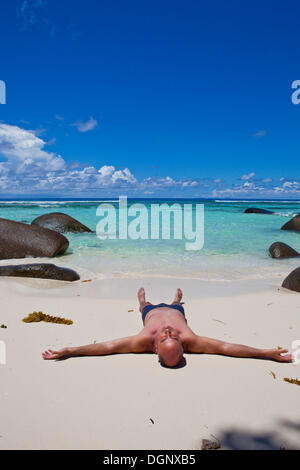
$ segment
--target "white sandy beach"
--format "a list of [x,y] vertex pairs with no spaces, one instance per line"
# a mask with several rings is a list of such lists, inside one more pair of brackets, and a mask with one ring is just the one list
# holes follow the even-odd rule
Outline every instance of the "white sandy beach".
[[[135,291],[143,284],[149,299],[154,302],[169,301],[176,287],[182,286],[188,323],[199,334],[256,347],[290,347],[293,340],[299,339],[300,317],[300,294],[279,290],[282,279],[278,278],[278,282],[207,282],[158,279],[136,280],[118,280],[66,283],[56,281],[7,279],[0,279],[0,292],[2,304],[0,323],[7,325],[7,329],[0,329],[0,339],[6,343],[6,365],[1,365],[1,392],[0,449],[200,449],[202,439],[214,435],[220,440],[224,449],[292,448],[300,450],[300,387],[284,382],[283,377],[300,378],[300,365],[277,363],[265,360],[241,359],[208,355],[186,355],[187,367],[175,370],[161,368],[155,355],[124,355],[105,357],[80,357],[59,361],[44,361],[40,353],[47,348],[54,349],[69,345],[79,345],[133,334],[142,327]],[[34,310],[39,310],[52,315],[60,315],[75,321],[72,326],[43,323],[25,324],[21,319]],[[270,371],[276,374],[275,380]]]

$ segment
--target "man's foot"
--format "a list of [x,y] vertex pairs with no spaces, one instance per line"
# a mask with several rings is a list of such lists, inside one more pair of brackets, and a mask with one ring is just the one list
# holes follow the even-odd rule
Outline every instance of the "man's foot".
[[174,303],[180,303],[182,299],[183,295],[183,293],[181,289],[179,287],[176,291],[175,296],[173,302]]
[[145,291],[143,287],[141,287],[138,291],[138,293],[137,294],[140,305],[140,307],[139,309],[141,313],[143,309],[146,305],[151,305],[151,303],[150,302],[146,302],[145,295]]
[[140,305],[144,304],[146,303],[145,296],[145,291],[143,287],[141,287],[138,291],[138,293],[137,294]]

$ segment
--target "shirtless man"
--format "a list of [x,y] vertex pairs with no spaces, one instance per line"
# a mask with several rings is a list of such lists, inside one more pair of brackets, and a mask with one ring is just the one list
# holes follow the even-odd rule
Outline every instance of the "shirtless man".
[[184,352],[191,353],[217,354],[238,357],[264,358],[282,362],[292,362],[292,356],[287,349],[258,349],[242,345],[229,343],[196,335],[188,326],[181,301],[183,295],[181,289],[177,289],[174,300],[171,305],[163,304],[154,305],[146,301],[144,288],[139,288],[138,297],[144,328],[136,335],[110,341],[77,347],[64,348],[58,351],[49,350],[42,353],[43,359],[58,359],[70,356],[86,356],[152,352],[158,355],[161,365],[168,367],[174,367],[180,364]]

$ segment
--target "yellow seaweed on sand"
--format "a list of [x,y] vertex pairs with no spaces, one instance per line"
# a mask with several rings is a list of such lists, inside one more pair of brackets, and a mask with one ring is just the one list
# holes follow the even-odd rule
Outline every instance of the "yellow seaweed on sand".
[[27,317],[23,318],[23,322],[27,323],[45,321],[43,322],[48,322],[60,324],[65,324],[69,325],[73,324],[73,321],[69,319],[66,319],[62,317],[58,317],[45,314],[42,311],[36,312],[37,311],[30,313]]
[[288,378],[285,377],[283,380],[289,383],[293,384],[300,385],[300,380],[296,379]]

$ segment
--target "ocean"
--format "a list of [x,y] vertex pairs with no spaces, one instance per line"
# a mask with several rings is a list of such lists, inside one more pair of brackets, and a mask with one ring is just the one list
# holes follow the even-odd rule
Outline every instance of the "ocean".
[[[300,265],[300,259],[278,260],[271,259],[268,253],[269,246],[276,241],[285,242],[300,252],[300,234],[281,230],[281,226],[300,211],[300,201],[225,200],[181,199],[128,199],[128,206],[135,203],[144,204],[149,210],[151,204],[190,204],[204,204],[204,247],[197,251],[186,251],[184,240],[149,240],[133,239],[122,240],[116,239],[102,240],[98,238],[96,233],[66,234],[71,245],[64,256],[47,261],[73,268],[86,278],[96,278],[100,279],[115,278],[171,277],[178,278],[224,281],[254,279],[273,279],[281,277]],[[95,231],[100,218],[96,213],[99,204],[104,202],[112,204],[118,212],[118,199],[80,200],[71,199],[67,200],[0,200],[1,217],[30,224],[32,220],[41,215],[51,212],[63,212],[75,218]],[[244,214],[246,207],[257,207],[273,211],[274,215]],[[7,264],[7,260],[0,263]]]

